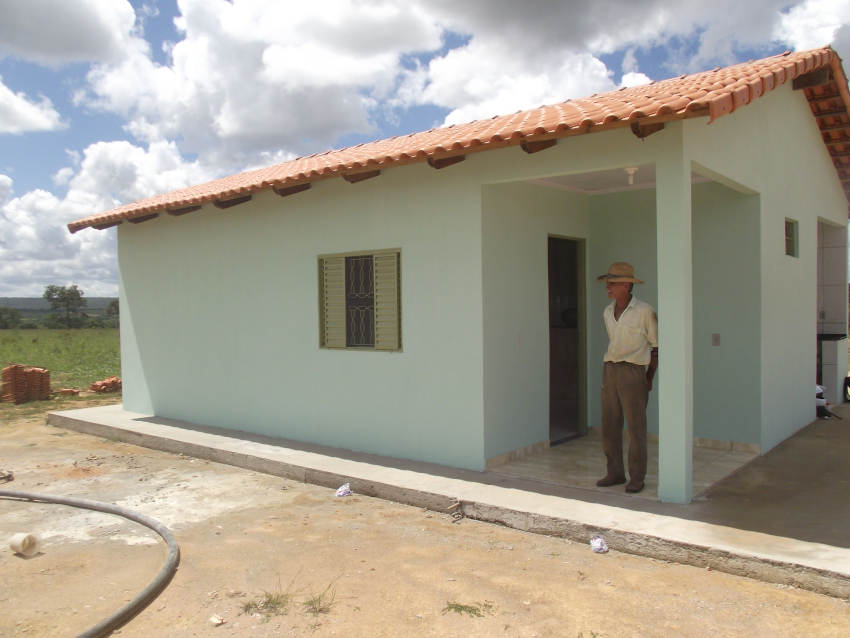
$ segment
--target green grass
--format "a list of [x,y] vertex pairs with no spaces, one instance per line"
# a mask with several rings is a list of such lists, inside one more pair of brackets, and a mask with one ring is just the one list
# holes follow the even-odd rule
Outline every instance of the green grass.
[[334,580],[321,592],[309,596],[302,604],[307,612],[315,616],[329,613],[335,603],[336,591],[334,585],[336,581]]
[[0,368],[12,363],[48,368],[50,372],[52,388],[72,387],[86,390],[91,383],[112,376],[120,376],[119,329],[99,329],[56,330],[48,329],[26,330],[0,330]]
[[271,616],[287,614],[290,606],[292,595],[288,592],[275,591],[277,592],[264,592],[262,596],[247,602],[242,605],[242,613],[247,614],[252,614],[257,613],[263,616],[265,622],[267,622]]

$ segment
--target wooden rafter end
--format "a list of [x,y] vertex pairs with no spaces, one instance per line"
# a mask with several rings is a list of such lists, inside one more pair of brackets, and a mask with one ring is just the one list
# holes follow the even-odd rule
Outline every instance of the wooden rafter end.
[[830,67],[826,66],[793,79],[792,84],[793,90],[799,90],[812,87],[825,85],[832,81],[832,75]]
[[246,195],[234,198],[223,200],[217,200],[213,202],[214,206],[220,209],[226,209],[246,202],[252,200],[252,195],[248,194],[250,195]]
[[159,217],[159,213],[151,213],[153,214],[143,215],[138,217],[130,218],[127,221],[134,224],[138,224]]
[[549,139],[547,140],[525,141],[520,144],[520,146],[525,153],[532,154],[552,147],[557,144],[557,139]]
[[379,170],[372,171],[352,174],[346,174],[342,175],[343,179],[348,182],[353,184],[356,183],[379,176],[382,172]]
[[98,230],[104,230],[109,228],[114,227],[122,223],[122,219],[117,221],[109,222],[101,224],[92,224],[92,227]]
[[633,122],[631,125],[631,130],[636,137],[643,139],[654,133],[658,132],[664,129],[664,122],[654,123],[647,123]]
[[456,164],[465,160],[467,156],[463,155],[457,155],[455,156],[445,157],[439,158],[429,157],[427,161],[432,168],[441,169]]
[[175,216],[178,216],[193,212],[201,209],[203,207],[200,205],[193,205],[174,209],[167,209],[168,214]]
[[282,187],[284,188],[276,187],[273,189],[276,194],[282,197],[284,197],[305,191],[311,188],[311,183],[305,183],[287,187]]

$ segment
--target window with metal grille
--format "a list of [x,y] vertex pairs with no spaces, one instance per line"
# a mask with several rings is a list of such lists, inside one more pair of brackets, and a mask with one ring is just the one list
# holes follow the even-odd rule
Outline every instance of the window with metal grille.
[[401,350],[400,291],[400,250],[387,250],[368,253],[354,253],[319,256],[320,305],[320,346],[324,348],[349,348],[354,349]]

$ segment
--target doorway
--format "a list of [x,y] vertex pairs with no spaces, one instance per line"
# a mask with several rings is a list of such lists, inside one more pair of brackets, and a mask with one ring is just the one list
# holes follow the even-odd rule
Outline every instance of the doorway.
[[583,322],[584,288],[582,284],[583,242],[564,238],[548,237],[548,258],[550,382],[549,435],[550,445],[556,445],[587,433],[582,402],[584,347]]

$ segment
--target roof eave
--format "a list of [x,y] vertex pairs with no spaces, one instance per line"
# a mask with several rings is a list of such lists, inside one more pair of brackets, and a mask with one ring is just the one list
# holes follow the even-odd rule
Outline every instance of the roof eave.
[[313,183],[337,177],[350,176],[382,169],[422,163],[485,151],[522,145],[526,143],[565,139],[571,137],[641,125],[663,124],[671,121],[711,116],[710,105],[700,101],[694,101],[678,112],[669,112],[656,115],[635,116],[628,119],[614,119],[597,124],[585,124],[574,127],[559,127],[552,131],[543,130],[529,134],[516,133],[507,137],[495,137],[489,140],[471,140],[466,144],[457,144],[446,147],[437,147],[430,153],[422,151],[393,158],[335,165],[324,170],[298,174],[282,180],[267,180],[251,186],[225,190],[208,195],[181,198],[178,203],[152,203],[148,205],[128,204],[133,209],[123,212],[120,207],[109,213],[90,216],[67,224],[69,231],[75,233],[86,228],[113,227],[125,221],[132,221],[138,218],[152,218],[155,213],[169,213],[187,207],[201,206],[219,201],[274,189],[283,189],[303,184]]

